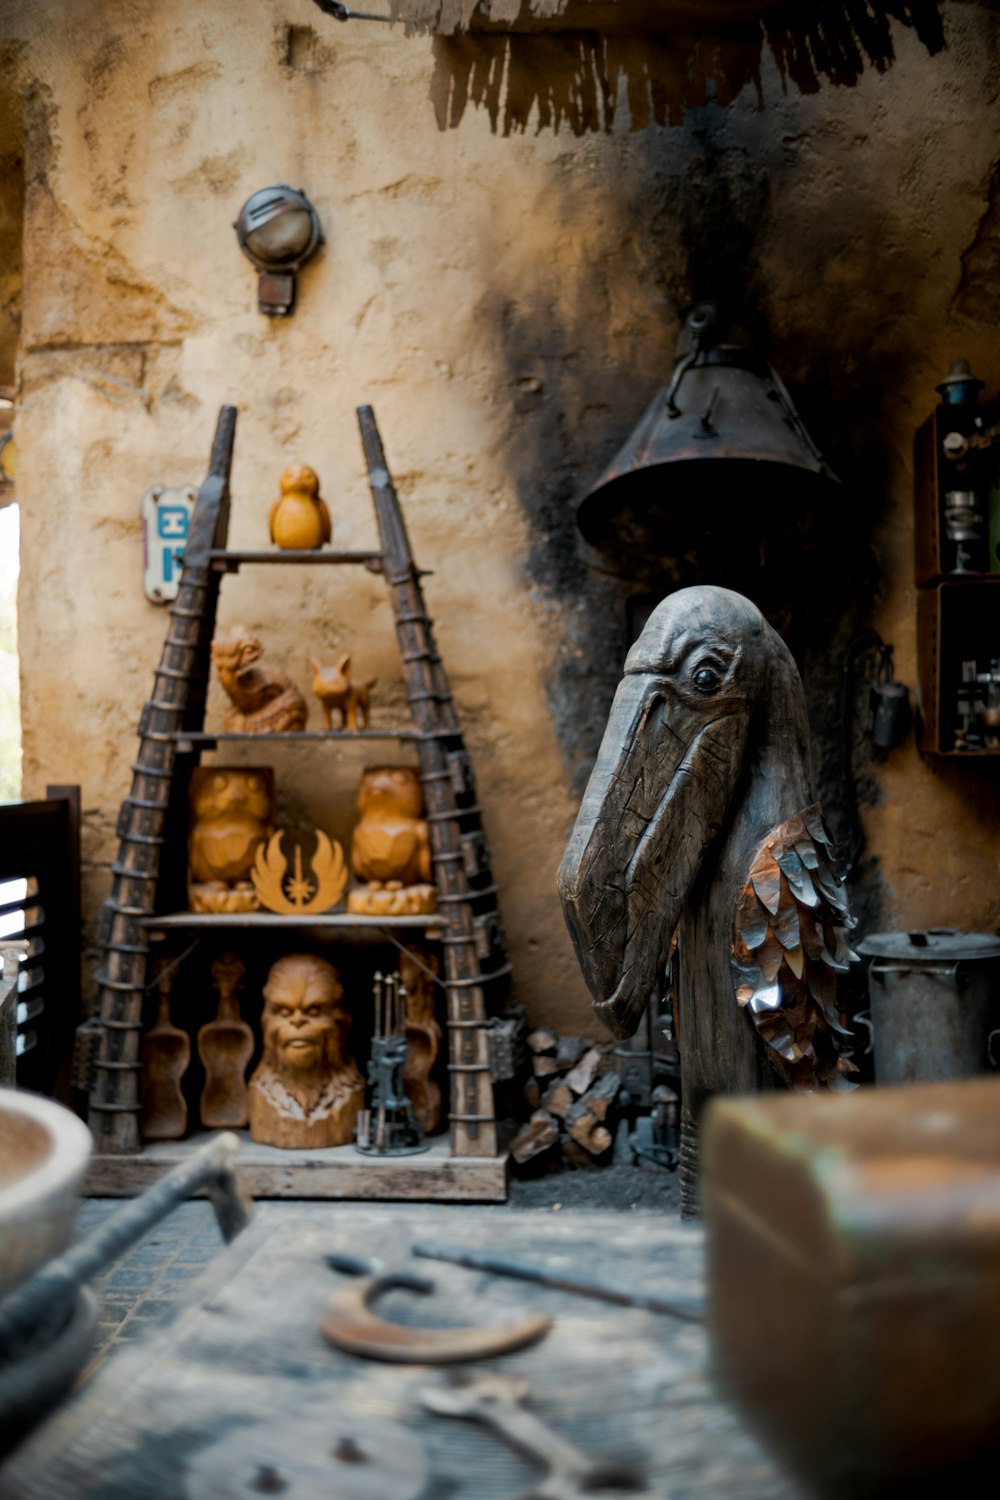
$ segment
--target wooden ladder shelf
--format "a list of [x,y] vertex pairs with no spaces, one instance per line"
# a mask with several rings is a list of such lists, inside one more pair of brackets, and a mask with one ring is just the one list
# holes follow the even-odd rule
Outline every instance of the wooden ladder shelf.
[[[434,636],[400,506],[371,407],[357,409],[381,545],[379,552],[233,552],[226,550],[236,411],[225,405],[219,415],[208,474],[197,495],[180,581],[150,698],[142,710],[131,790],[121,804],[111,897],[104,904],[100,932],[99,1037],[88,1109],[99,1157],[92,1191],[132,1192],[176,1161],[190,1142],[162,1143],[143,1152],[140,1136],[141,1045],[150,933],[175,928],[261,927],[369,929],[437,937],[442,945],[449,1039],[450,1155],[440,1149],[410,1160],[423,1187],[406,1196],[502,1197],[505,1174],[497,1150],[490,1035],[507,1003],[510,969],[471,763]],[[261,912],[221,915],[161,911],[157,901],[165,850],[186,835],[187,783],[202,751],[233,740],[263,744],[286,740],[376,741],[393,739],[415,747],[426,806],[439,911],[423,917],[360,917],[341,912],[296,919]],[[411,723],[393,729],[245,734],[204,730],[210,659],[221,579],[245,565],[307,563],[364,567],[384,578],[390,596]],[[282,1158],[323,1157],[303,1173],[303,1197],[329,1176],[315,1166],[344,1164],[344,1182],[315,1195],[362,1197],[367,1172],[373,1197],[405,1195],[377,1181],[382,1164],[344,1147],[315,1152],[281,1152],[251,1145],[246,1156],[268,1158],[256,1176],[258,1184],[275,1178]],[[452,1193],[432,1181],[435,1162],[458,1184]],[[466,1158],[477,1171],[463,1186],[458,1169]],[[133,1170],[114,1172],[114,1159],[128,1158]],[[407,1175],[395,1160],[393,1178]]]

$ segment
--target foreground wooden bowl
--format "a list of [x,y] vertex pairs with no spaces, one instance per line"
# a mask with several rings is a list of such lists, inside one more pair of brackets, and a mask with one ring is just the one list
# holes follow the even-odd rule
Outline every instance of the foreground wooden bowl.
[[3,1088],[0,1097],[0,1298],[65,1247],[70,1237],[78,1198],[91,1149],[91,1136],[85,1125],[70,1111],[48,1099]]

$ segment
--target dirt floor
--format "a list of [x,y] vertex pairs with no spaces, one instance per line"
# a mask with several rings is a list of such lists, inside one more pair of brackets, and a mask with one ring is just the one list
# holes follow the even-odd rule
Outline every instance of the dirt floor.
[[625,1212],[655,1213],[675,1216],[679,1213],[678,1174],[651,1165],[636,1166],[623,1162],[616,1162],[607,1168],[567,1170],[532,1179],[511,1178],[509,1194],[509,1207],[522,1210]]
[[[100,1306],[97,1359],[170,1320],[187,1301],[193,1281],[223,1248],[209,1203],[195,1200],[182,1205],[93,1284]],[[563,1170],[528,1179],[511,1178],[508,1204],[491,1206],[487,1211],[501,1219],[508,1210],[574,1214],[620,1212],[676,1218],[678,1211],[677,1175],[653,1166],[635,1166],[619,1159],[606,1168]],[[76,1226],[81,1235],[93,1231],[121,1206],[120,1200],[92,1199],[82,1203]],[[427,1210],[427,1205],[400,1204],[401,1211]],[[469,1205],[469,1212],[483,1212],[483,1205]],[[280,1212],[282,1204],[269,1207]]]

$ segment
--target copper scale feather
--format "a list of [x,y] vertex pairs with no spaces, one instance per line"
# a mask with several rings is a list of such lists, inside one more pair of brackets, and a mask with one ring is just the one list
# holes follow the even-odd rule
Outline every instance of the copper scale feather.
[[735,910],[732,970],[736,999],[749,1014],[767,1049],[767,1055],[787,1084],[796,1091],[849,1090],[857,1086],[848,1078],[857,1068],[841,1051],[838,1037],[849,1035],[837,1005],[837,975],[846,972],[854,956],[844,935],[856,924],[848,910],[845,894],[830,860],[831,840],[818,805],[813,805],[774,828],[759,845]]

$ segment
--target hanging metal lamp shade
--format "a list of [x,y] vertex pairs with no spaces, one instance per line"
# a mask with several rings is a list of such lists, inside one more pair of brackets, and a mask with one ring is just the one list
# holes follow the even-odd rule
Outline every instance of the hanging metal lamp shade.
[[839,482],[812,441],[778,375],[741,326],[708,302],[689,311],[679,341],[670,383],[658,393],[630,437],[580,503],[576,517],[580,531],[613,570],[633,579],[671,573],[671,564],[701,554],[711,572],[711,557],[758,545],[755,539],[772,531],[789,535],[817,503],[830,503]]

